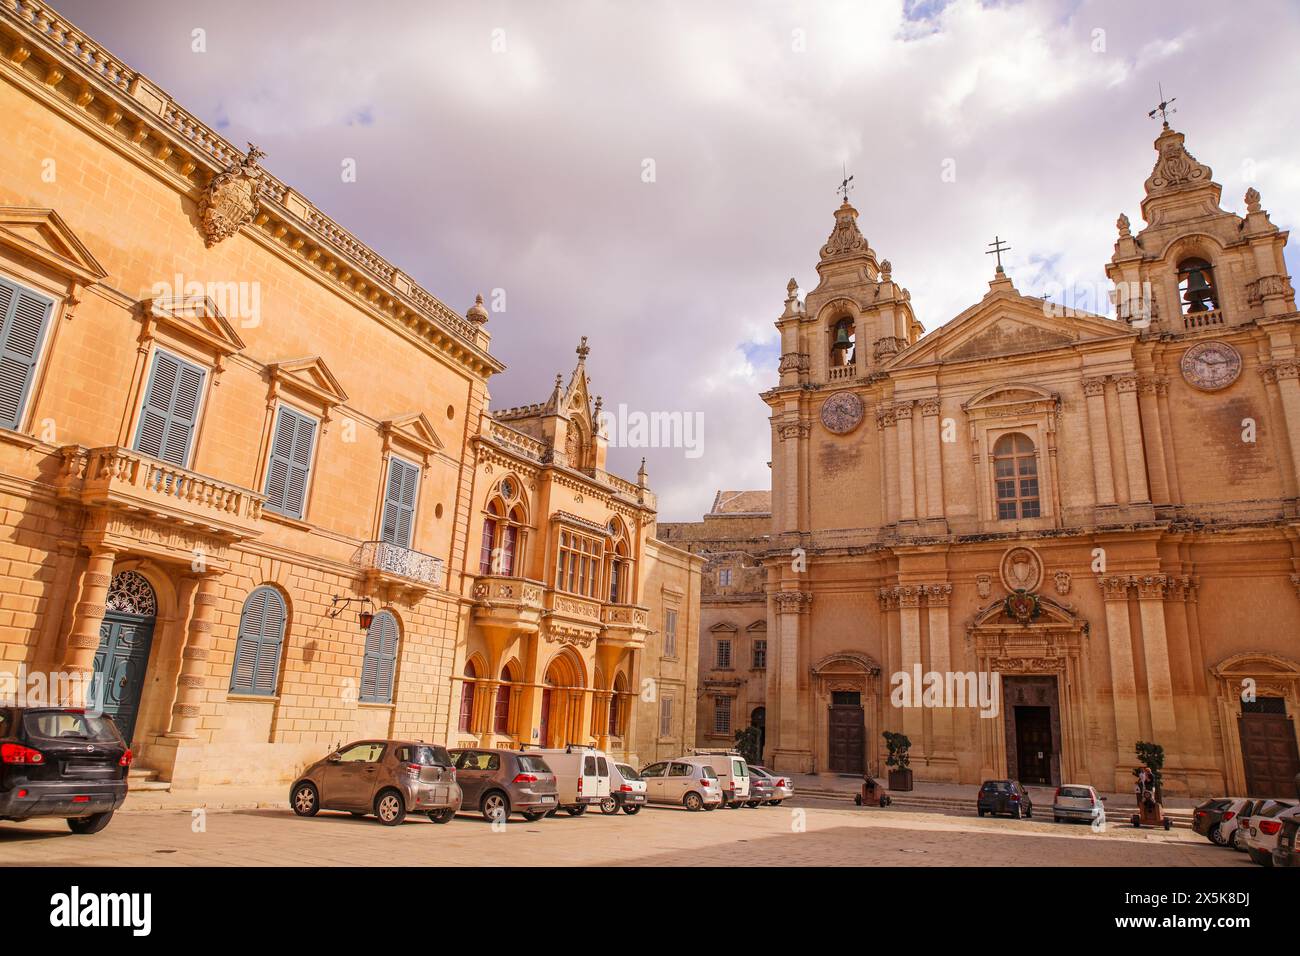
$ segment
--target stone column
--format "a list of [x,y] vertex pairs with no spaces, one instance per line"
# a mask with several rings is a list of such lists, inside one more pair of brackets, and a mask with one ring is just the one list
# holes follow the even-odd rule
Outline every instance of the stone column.
[[[777,729],[777,749],[790,753],[807,753],[811,751],[810,742],[799,738],[799,717],[804,708],[799,687],[799,650],[802,615],[806,613],[812,598],[811,593],[794,590],[781,590],[774,594],[779,632],[778,686],[779,698],[779,725]],[[781,767],[788,771],[789,767]]]
[[783,474],[782,505],[783,523],[782,531],[795,532],[799,530],[801,517],[800,506],[802,479],[800,468],[800,451],[802,443],[811,434],[811,423],[804,421],[791,421],[778,425],[778,436],[782,444]]
[[[1283,479],[1284,496],[1289,498],[1297,496],[1297,475],[1292,470],[1291,440],[1287,437],[1270,442],[1273,458]],[[1259,372],[1263,381],[1268,407],[1268,413],[1272,420],[1283,423],[1283,431],[1285,431],[1286,414],[1278,388],[1277,371],[1272,365],[1260,365]]]
[[1148,487],[1141,421],[1137,398],[1137,379],[1135,375],[1124,375],[1115,378],[1120,407],[1128,487],[1129,504],[1150,502]]
[[207,678],[213,622],[217,600],[216,590],[219,574],[212,573],[197,576],[194,591],[193,605],[187,627],[186,643],[183,651],[169,730],[165,736],[184,739],[193,739],[197,736]]
[[1162,744],[1171,756],[1170,763],[1178,763],[1182,749],[1177,734],[1170,659],[1164,612],[1164,600],[1168,579],[1163,573],[1140,576],[1136,582],[1138,591],[1147,687],[1151,719],[1151,731],[1154,742]]
[[915,745],[923,745],[924,723],[924,711],[919,705],[923,687],[918,685],[915,678],[918,667],[923,670],[920,625],[920,599],[922,589],[914,586],[901,586],[896,589],[898,598],[900,621],[900,670],[905,671],[913,685],[911,706],[903,708],[901,714],[895,716],[902,719],[903,731]]
[[1100,580],[1104,599],[1116,733],[1116,763],[1114,785],[1117,792],[1126,792],[1131,785],[1130,771],[1136,760],[1135,745],[1140,735],[1140,729],[1129,617],[1128,594],[1131,579],[1126,576],[1112,576]]
[[1275,362],[1273,367],[1278,389],[1284,412],[1285,424],[1290,448],[1292,473],[1300,483],[1300,362],[1294,361]]
[[[949,624],[949,606],[953,585],[946,583],[927,585],[925,591],[927,606],[929,641],[928,668],[945,676],[951,671],[951,658]],[[954,732],[955,712],[952,706],[934,709],[932,716],[932,746],[930,753],[940,763],[939,773],[947,779],[955,781],[957,776]]]
[[903,522],[916,520],[917,515],[916,500],[914,447],[912,421],[913,401],[895,402],[894,413],[896,422],[898,442],[898,460],[897,467],[900,503],[899,520]]
[[942,466],[942,447],[939,418],[941,407],[939,399],[926,399],[921,405],[922,411],[923,438],[925,454],[926,508],[926,518],[942,520],[945,516]]
[[594,717],[598,733],[594,734],[597,742],[597,748],[604,752],[608,752],[610,739],[609,730],[609,724],[612,702],[612,693],[608,691],[599,691],[597,695]]
[[1109,435],[1107,429],[1105,398],[1105,377],[1085,378],[1083,384],[1086,400],[1090,440],[1096,490],[1096,505],[1106,506],[1115,504],[1114,481],[1110,457]]
[[882,499],[884,504],[883,517],[885,524],[896,524],[899,519],[898,446],[897,441],[896,420],[892,406],[883,405],[877,409],[877,422],[880,438],[882,478],[883,482]]
[[107,593],[111,583],[117,550],[111,548],[94,547],[82,576],[79,599],[74,611],[74,619],[64,652],[61,670],[70,677],[76,675],[78,679],[69,680],[67,685],[72,689],[73,698],[65,702],[71,706],[86,706],[84,691],[88,688],[94,665],[94,658],[100,643],[100,633],[105,613]]
[[1141,429],[1145,439],[1144,447],[1150,459],[1150,496],[1154,503],[1169,503],[1171,499],[1169,489],[1163,434],[1157,397],[1158,382],[1150,377],[1138,380]]

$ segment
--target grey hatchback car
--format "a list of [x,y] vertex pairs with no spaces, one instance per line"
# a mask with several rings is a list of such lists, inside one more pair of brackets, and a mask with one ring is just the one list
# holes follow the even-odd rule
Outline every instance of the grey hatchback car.
[[290,802],[295,814],[313,817],[320,809],[349,811],[355,816],[375,815],[382,824],[393,826],[402,823],[408,812],[425,812],[434,823],[444,824],[451,820],[461,805],[462,795],[450,755],[444,747],[418,741],[396,740],[368,740],[350,743],[312,765],[290,788]]
[[463,809],[475,808],[489,821],[508,820],[511,813],[519,812],[529,821],[534,821],[557,810],[557,784],[555,775],[541,755],[503,749],[483,748],[465,748],[451,751],[463,793]]

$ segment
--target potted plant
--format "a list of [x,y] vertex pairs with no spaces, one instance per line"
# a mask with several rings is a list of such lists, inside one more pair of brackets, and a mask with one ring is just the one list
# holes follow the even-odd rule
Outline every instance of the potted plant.
[[745,760],[747,764],[757,764],[761,765],[762,759],[759,746],[759,728],[751,725],[737,732],[735,736],[735,743],[736,749]]
[[909,766],[909,752],[911,744],[910,740],[905,734],[886,731],[882,734],[889,752],[885,765],[890,768],[888,775],[888,789],[896,791],[911,791],[913,787],[912,771]]

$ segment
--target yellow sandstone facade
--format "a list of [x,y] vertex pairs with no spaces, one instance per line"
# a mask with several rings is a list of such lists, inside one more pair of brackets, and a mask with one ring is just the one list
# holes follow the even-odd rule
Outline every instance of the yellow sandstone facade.
[[[0,2],[0,104],[6,147],[0,194],[0,670],[94,674],[105,705],[131,737],[139,769],[177,787],[281,782],[343,740],[401,735],[439,742],[601,742],[623,757],[654,756],[694,739],[694,667],[660,653],[669,611],[682,628],[697,626],[699,560],[655,540],[655,500],[643,472],[636,483],[608,474],[581,363],[560,407],[529,418],[491,413],[487,380],[504,369],[492,356],[482,301],[460,316],[261,166],[259,150],[240,152],[153,85],[40,4]],[[580,585],[558,579],[558,554],[570,537],[601,547]],[[483,555],[488,527],[501,549],[506,526],[514,528],[511,565]]]
[[[1114,284],[1119,318],[1103,318],[1018,292],[1000,265],[981,300],[924,338],[908,295],[858,229],[856,210],[845,201],[818,262],[818,284],[802,299],[794,279],[781,317],[780,383],[761,396],[771,409],[772,517],[767,569],[766,747],[768,760],[782,771],[884,773],[882,730],[906,732],[916,779],[967,783],[1009,775],[1033,784],[1089,783],[1105,790],[1131,790],[1136,741],[1164,746],[1166,789],[1181,793],[1292,795],[1300,708],[1300,540],[1297,534],[1297,481],[1300,476],[1300,319],[1282,255],[1287,235],[1271,223],[1252,187],[1239,214],[1220,208],[1220,187],[1166,124],[1140,207],[1146,226],[1135,232],[1123,215],[1107,274]],[[955,696],[952,675],[1001,674],[996,717]],[[934,672],[951,693],[899,708],[890,701],[894,675],[922,676]]]

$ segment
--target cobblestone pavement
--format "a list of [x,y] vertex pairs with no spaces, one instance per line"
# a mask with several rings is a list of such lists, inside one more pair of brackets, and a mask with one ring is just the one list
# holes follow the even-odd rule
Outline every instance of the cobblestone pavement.
[[578,819],[563,814],[531,824],[517,817],[499,831],[475,815],[463,815],[443,826],[419,816],[394,829],[343,814],[323,813],[312,819],[296,818],[287,808],[205,812],[205,832],[196,832],[188,810],[120,812],[106,830],[95,836],[73,836],[61,820],[0,823],[0,865],[52,865],[277,866],[554,864],[559,865],[852,865],[1251,866],[1245,855],[1213,846],[1188,831],[1165,832],[1113,827],[1096,834],[1086,825],[1057,825],[1049,822],[970,818],[910,811],[787,806],[691,813],[674,808],[650,808],[635,816],[606,817],[592,811]]

